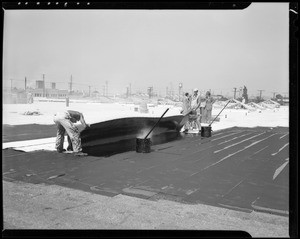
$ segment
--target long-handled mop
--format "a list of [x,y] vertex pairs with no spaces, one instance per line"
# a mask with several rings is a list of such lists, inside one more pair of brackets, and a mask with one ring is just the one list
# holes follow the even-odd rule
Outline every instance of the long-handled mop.
[[217,118],[226,107],[229,104],[230,100],[228,100],[228,101],[221,111],[218,114],[211,122],[208,126],[202,126],[201,129],[201,136],[204,137],[210,137],[211,135],[211,125]]
[[136,152],[142,152],[149,153],[150,151],[151,140],[147,138],[154,129],[156,126],[167,112],[169,109],[168,107],[166,110],[156,123],[154,125],[152,128],[144,138],[136,138]]

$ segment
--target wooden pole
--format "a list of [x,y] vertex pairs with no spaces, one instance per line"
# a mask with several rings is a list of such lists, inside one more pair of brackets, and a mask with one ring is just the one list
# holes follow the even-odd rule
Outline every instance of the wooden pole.
[[149,132],[144,139],[146,139],[150,134],[156,126],[160,121],[162,118],[166,113],[169,109],[168,107],[167,109],[160,118],[155,124]]
[[236,87],[232,89],[234,89],[234,99],[236,99],[236,92],[237,88]]
[[263,90],[258,90],[260,93],[260,101],[262,98],[262,91],[265,91]]
[[45,75],[43,73],[43,97],[45,97]]
[[210,128],[211,125],[215,120],[221,113],[229,103],[230,101],[229,99],[227,103],[224,107],[219,113],[213,120],[209,125]]

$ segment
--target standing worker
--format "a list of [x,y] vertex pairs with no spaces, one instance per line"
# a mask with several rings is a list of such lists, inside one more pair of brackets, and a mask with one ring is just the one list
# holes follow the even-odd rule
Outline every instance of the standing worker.
[[27,95],[27,102],[28,104],[32,104],[33,102],[33,98],[32,93],[29,92]]
[[82,122],[80,123],[86,128],[90,126],[86,123],[84,119],[83,114],[77,111],[68,110],[64,112],[59,112],[54,115],[54,121],[57,126],[57,135],[55,149],[56,147],[57,152],[61,153],[66,150],[63,149],[64,138],[65,132],[67,132],[69,144],[68,150],[73,149],[73,152],[78,156],[84,156],[88,154],[82,152],[80,133],[78,129],[74,124],[78,121]]
[[214,102],[214,100],[211,96],[211,94],[208,90],[206,93],[205,104],[203,116],[204,116],[204,121],[205,123],[209,123],[211,121],[212,111],[212,106]]
[[[190,114],[191,110],[191,99],[188,92],[186,92],[183,99],[183,104],[181,113],[185,116],[189,114]],[[184,125],[184,132],[187,133],[190,126],[189,122],[187,120],[186,123]]]
[[201,114],[200,109],[201,99],[199,93],[198,95],[198,90],[196,87],[193,92],[194,92],[191,99],[191,107],[192,111],[191,113],[193,117],[195,120],[197,127],[200,133],[201,131]]

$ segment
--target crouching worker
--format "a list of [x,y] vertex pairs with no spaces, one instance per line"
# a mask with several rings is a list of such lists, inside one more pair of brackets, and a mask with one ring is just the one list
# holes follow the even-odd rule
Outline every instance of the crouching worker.
[[89,126],[85,121],[82,113],[76,111],[68,110],[64,112],[59,112],[54,115],[54,121],[57,126],[57,135],[55,149],[60,153],[61,153],[66,150],[64,148],[63,150],[64,138],[65,132],[67,132],[69,145],[67,150],[73,150],[74,154],[78,156],[84,156],[88,154],[82,152],[81,142],[79,129],[73,124],[80,120],[81,124],[85,127],[84,128],[90,127]]

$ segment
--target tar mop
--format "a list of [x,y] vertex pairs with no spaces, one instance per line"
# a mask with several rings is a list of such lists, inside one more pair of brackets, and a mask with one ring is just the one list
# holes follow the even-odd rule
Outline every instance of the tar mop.
[[144,138],[137,138],[136,141],[136,152],[141,153],[150,153],[151,149],[151,145],[152,143],[150,138],[147,137],[149,136],[160,121],[167,112],[169,109],[168,107],[166,110],[156,123],[154,125]]

